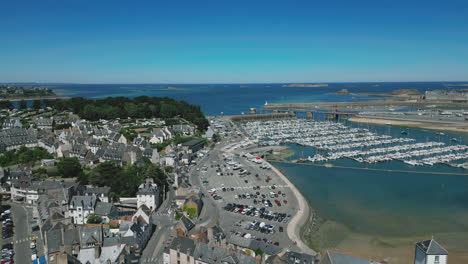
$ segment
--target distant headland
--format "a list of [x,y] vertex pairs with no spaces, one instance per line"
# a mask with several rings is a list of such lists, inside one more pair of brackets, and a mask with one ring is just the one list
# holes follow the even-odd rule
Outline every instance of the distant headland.
[[328,87],[328,84],[286,84],[288,85],[284,85],[281,87]]

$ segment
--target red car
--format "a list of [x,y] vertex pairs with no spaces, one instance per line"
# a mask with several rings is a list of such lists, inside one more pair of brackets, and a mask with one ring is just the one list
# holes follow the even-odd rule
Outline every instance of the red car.
[[283,200],[283,203],[287,204],[287,200]]

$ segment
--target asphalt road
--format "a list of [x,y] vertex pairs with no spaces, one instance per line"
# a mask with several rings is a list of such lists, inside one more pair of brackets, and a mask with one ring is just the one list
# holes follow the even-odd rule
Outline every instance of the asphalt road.
[[153,234],[147,245],[143,251],[140,263],[162,263],[161,260],[162,252],[164,248],[164,242],[167,241],[171,234],[172,228],[176,223],[174,219],[174,211],[171,207],[175,194],[173,190],[171,190],[164,201],[158,209],[158,210],[153,213],[153,222],[156,226]]
[[29,224],[29,216],[26,208],[21,205],[16,204],[12,203],[11,206],[11,210],[15,227],[14,228],[15,234],[14,232],[13,240],[15,255],[15,263],[24,264],[31,263],[31,252],[30,247],[31,237],[31,230]]

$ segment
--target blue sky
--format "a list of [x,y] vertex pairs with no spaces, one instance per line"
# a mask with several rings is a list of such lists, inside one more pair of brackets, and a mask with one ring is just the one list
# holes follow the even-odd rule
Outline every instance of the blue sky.
[[86,83],[221,83],[264,82],[333,82],[376,81],[468,81],[468,0],[415,1],[407,0],[304,1],[220,0],[213,1],[153,0],[120,1],[94,0],[0,0],[1,19],[0,28],[0,82],[63,82]]

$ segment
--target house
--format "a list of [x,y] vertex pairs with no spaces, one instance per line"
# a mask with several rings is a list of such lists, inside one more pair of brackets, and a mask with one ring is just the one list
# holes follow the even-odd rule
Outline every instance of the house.
[[212,140],[210,139],[212,139],[214,134],[215,134],[214,130],[213,130],[210,125],[207,130],[203,136],[204,138]]
[[176,162],[176,160],[175,155],[171,154],[164,156],[164,162],[165,166],[174,166]]
[[164,142],[166,138],[163,132],[159,130],[152,133],[150,138],[149,142],[153,144],[156,144]]
[[97,200],[97,198],[93,196],[73,196],[69,204],[69,214],[72,219],[73,223],[77,225],[82,225],[86,224],[88,216],[95,213],[95,209]]
[[181,163],[185,165],[189,165],[191,160],[191,158],[189,154],[183,154],[180,160]]
[[61,264],[60,260],[62,255],[65,254],[75,256],[79,253],[80,249],[80,237],[79,232],[76,228],[58,223],[49,230],[44,232],[45,250],[45,254],[47,257],[49,263],[57,264]]
[[36,122],[37,128],[42,129],[52,129],[53,125],[53,119],[49,118],[45,118],[41,117],[36,120]]
[[172,130],[173,134],[176,134],[189,136],[194,134],[195,132],[195,128],[194,126],[182,124],[183,125],[174,125],[172,126]]
[[423,241],[416,243],[415,248],[415,255],[414,264],[447,264],[448,251],[444,248],[436,241],[433,239],[429,240]]
[[229,249],[216,246],[182,236],[178,236],[172,240],[169,246],[164,249],[163,256],[163,263],[166,264],[256,264],[258,260],[254,257],[246,255],[238,251],[233,251]]
[[266,260],[265,264],[314,264],[316,259],[315,256],[310,255],[308,254],[295,252],[293,251],[288,251],[286,252],[282,252],[278,255],[272,256]]
[[157,150],[155,149],[148,148],[143,150],[142,156],[149,159],[153,164],[159,164],[160,162],[160,156]]
[[157,209],[159,205],[159,197],[160,193],[158,185],[154,183],[154,182],[151,178],[147,178],[144,183],[140,185],[136,194],[137,194],[137,208],[139,208],[144,205],[153,211]]
[[[258,241],[253,239],[241,237],[239,236],[231,235],[227,240],[229,244],[233,245],[235,249],[241,250],[246,249],[253,251],[257,250],[259,247],[266,256],[268,259],[268,257],[280,254],[283,250],[283,248],[273,245]],[[349,264],[351,263],[346,263]]]
[[196,226],[194,222],[184,215],[183,214],[178,223],[177,223],[175,228],[179,234],[188,235],[191,230],[195,228],[195,226]]
[[194,240],[181,236],[177,236],[172,242],[165,252],[163,254],[163,264],[195,264],[193,256],[195,251],[196,245]]
[[319,263],[320,264],[378,264],[380,263],[368,260],[367,260],[352,256],[332,251],[327,251],[327,253],[323,257]]
[[117,219],[119,214],[118,210],[117,209],[112,203],[97,201],[96,206],[94,212],[94,214],[99,216],[103,219],[103,223],[108,223],[113,219]]
[[2,125],[3,128],[22,128],[22,123],[17,119],[5,119]]
[[200,139],[193,139],[187,142],[183,143],[182,144],[182,148],[186,151],[190,153],[194,153],[198,151],[204,147],[204,141]]
[[153,221],[151,211],[149,208],[144,205],[132,216],[132,223],[128,227],[127,231],[124,235],[122,240],[129,244],[136,245],[141,251],[145,248],[147,243],[151,237],[153,233],[154,229]]
[[88,185],[84,191],[84,195],[87,196],[92,196],[96,197],[99,201],[108,203],[109,201],[110,187],[98,187],[90,185]]

